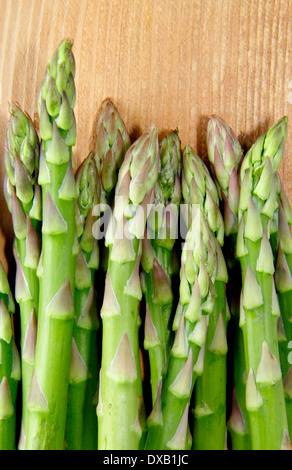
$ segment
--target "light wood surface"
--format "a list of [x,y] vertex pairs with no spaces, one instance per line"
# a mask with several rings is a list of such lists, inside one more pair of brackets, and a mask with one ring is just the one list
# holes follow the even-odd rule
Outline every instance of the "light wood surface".
[[[284,114],[289,117],[289,130],[284,159],[280,169],[280,175],[289,198],[292,203],[292,162],[290,154],[292,139],[292,5],[291,0],[51,0],[0,0],[0,182],[3,178],[3,160],[4,136],[8,118],[8,102],[17,101],[33,118],[36,114],[36,103],[39,86],[49,57],[62,39],[69,37],[73,39],[77,71],[76,78],[77,96],[76,113],[78,133],[74,156],[77,166],[93,148],[96,117],[100,104],[105,97],[110,96],[118,107],[133,138],[146,131],[153,122],[160,128],[161,137],[168,129],[177,128],[183,145],[190,144],[204,159],[206,152],[205,138],[208,115],[214,113],[224,118],[238,135],[249,134],[253,140]],[[0,187],[0,258],[7,265],[11,251],[11,221]]]

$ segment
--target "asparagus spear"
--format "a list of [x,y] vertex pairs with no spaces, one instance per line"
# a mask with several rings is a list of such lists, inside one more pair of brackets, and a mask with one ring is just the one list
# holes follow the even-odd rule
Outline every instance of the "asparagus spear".
[[250,449],[250,444],[248,416],[245,405],[245,380],[246,374],[242,331],[239,325],[239,304],[241,288],[241,275],[239,263],[235,256],[236,242],[238,227],[238,210],[240,189],[238,171],[243,152],[239,142],[233,131],[223,119],[214,115],[209,118],[207,133],[207,140],[208,156],[215,182],[217,183],[222,200],[222,209],[224,216],[225,235],[223,249],[228,269],[227,299],[230,307],[231,319],[229,326],[228,344],[230,345],[231,360],[233,365],[232,372],[228,374],[233,385],[231,413],[228,420],[228,428],[231,438],[231,445],[233,450],[245,450]]
[[39,289],[37,270],[41,247],[40,231],[41,221],[41,191],[37,181],[39,161],[39,140],[33,123],[29,115],[23,112],[16,103],[9,107],[10,117],[6,134],[5,165],[5,189],[6,200],[9,210],[11,211],[15,238],[14,249],[14,255],[16,262],[16,299],[20,308],[21,357],[22,373],[22,430],[19,448],[23,448],[25,439],[26,429],[27,403],[33,370],[34,354],[36,339],[36,323],[38,311]]
[[221,246],[223,245],[224,239],[224,221],[219,206],[219,197],[216,185],[208,169],[202,160],[188,144],[184,149],[183,154],[182,177],[182,193],[184,201],[183,210],[183,217],[188,228],[191,224],[192,218],[192,209],[198,204],[200,205],[211,229]]
[[148,219],[146,232],[142,242],[142,257],[141,262],[144,272],[144,288],[146,303],[146,310],[144,347],[148,352],[149,356],[152,399],[152,405],[154,405],[158,384],[161,379],[168,361],[172,339],[171,329],[174,297],[172,282],[172,257],[178,229],[178,215],[181,196],[180,174],[181,170],[181,155],[180,142],[177,132],[173,130],[162,141],[160,145],[160,156],[159,175],[154,194],[154,205]]
[[21,376],[21,370],[20,359],[17,347],[15,343],[14,334],[13,315],[15,312],[15,305],[13,295],[10,288],[6,272],[2,263],[0,261],[0,450],[14,450],[16,447],[16,403],[18,386]]
[[226,265],[221,249],[217,240],[216,247],[217,258],[219,259],[217,273],[214,284],[215,296],[215,302],[213,310],[209,315],[207,334],[205,345],[203,372],[197,381],[194,395],[195,397],[193,443],[193,448],[200,450],[224,450],[226,443],[226,403],[227,399],[226,386],[226,380],[227,368],[226,357],[228,348],[227,345],[226,330],[229,313],[225,292],[228,277]]
[[[224,120],[214,115],[209,118],[207,133],[207,141],[208,157],[211,164],[211,169],[214,176],[214,181],[218,184],[219,193],[223,201],[225,236],[230,237],[226,242],[230,241],[233,252],[229,253],[228,260],[229,266],[234,260],[235,247],[234,247],[238,226],[239,183],[238,178],[238,171],[243,152],[241,148],[240,144],[233,131]],[[227,243],[227,250],[229,247],[229,243]]]
[[101,312],[103,330],[102,343],[102,354],[98,411],[98,448],[102,450],[108,449],[133,450],[138,449],[143,439],[143,395],[139,351],[139,302],[142,297],[139,273],[141,254],[141,240],[145,229],[147,204],[152,204],[154,192],[153,188],[158,177],[159,154],[157,129],[153,126],[148,132],[140,137],[129,149],[119,171],[116,189],[114,208],[106,240],[109,247],[109,258],[106,279],[104,299]]
[[6,176],[4,193],[9,210],[12,211],[12,190],[14,189],[18,200],[24,214],[28,214],[35,228],[39,232],[41,216],[41,194],[37,179],[39,164],[39,153],[40,145],[38,136],[34,125],[30,116],[22,110],[18,104],[15,103],[9,106],[10,119],[7,126],[4,157]]
[[278,237],[279,241],[275,267],[275,282],[279,304],[280,314],[278,322],[278,332],[280,361],[283,379],[289,434],[291,440],[292,426],[292,362],[291,358],[292,336],[291,310],[292,294],[292,237],[291,233],[292,217],[292,212],[291,207],[287,198],[280,180],[280,186],[279,212],[278,217]]
[[147,421],[148,425],[148,433],[145,446],[147,450],[183,450],[191,448],[192,442],[189,427],[189,406],[196,379],[202,372],[204,357],[204,348],[207,330],[208,317],[214,306],[215,298],[214,284],[217,272],[216,240],[199,205],[193,208],[191,225],[188,231],[182,252],[180,278],[180,297],[173,325],[175,336],[171,351],[166,374],[159,383],[154,407]]
[[242,274],[242,290],[240,310],[240,324],[243,334],[247,375],[246,390],[246,405],[249,415],[252,449],[268,450],[279,449],[288,445],[287,441],[288,429],[281,368],[280,367],[277,327],[279,312],[276,301],[274,279],[274,271],[273,244],[270,240],[275,238],[274,223],[277,212],[277,188],[275,174],[282,160],[284,151],[284,145],[287,133],[287,118],[282,118],[257,140],[244,157],[241,167],[240,176],[241,186],[239,208],[239,223],[236,253],[240,261]]
[[194,392],[194,412],[193,449],[224,449],[226,433],[226,358],[227,352],[226,329],[229,316],[225,291],[228,278],[226,265],[221,247],[224,241],[224,225],[222,216],[219,206],[219,196],[217,188],[206,166],[191,148],[187,146],[184,151],[183,160],[183,193],[185,201],[189,203],[190,213],[194,204],[199,203],[203,214],[216,240],[216,254],[218,265],[217,274],[214,279],[215,302],[213,309],[209,315],[204,357],[204,366],[203,373],[197,380]]
[[[97,210],[92,211],[94,215],[98,216],[99,222],[95,224],[93,231],[96,238],[101,239],[103,234],[100,231],[101,225],[105,234],[107,227],[111,211],[109,210],[114,202],[115,187],[117,182],[118,172],[126,153],[130,146],[130,137],[124,122],[117,108],[109,97],[102,102],[97,123],[97,131],[95,157],[100,187],[100,203]],[[109,249],[101,242],[99,247],[100,255],[100,262],[102,269],[97,272],[96,283],[99,287],[99,301],[103,296],[103,292],[102,287],[105,283],[105,273],[107,269]],[[89,440],[93,437],[87,432]]]
[[[97,124],[96,146],[95,155],[98,172],[100,177],[101,193],[100,199],[101,201],[100,207],[101,217],[100,219],[103,223],[104,234],[108,225],[111,211],[109,210],[114,202],[115,187],[117,182],[118,174],[119,169],[124,159],[126,153],[129,148],[131,143],[129,134],[125,124],[117,108],[110,98],[106,98],[102,103],[99,114]],[[108,257],[109,251],[107,246],[101,243],[100,250],[101,264],[102,270],[98,277],[98,282],[104,283],[104,274],[107,270]]]
[[99,266],[99,250],[98,241],[93,234],[93,227],[96,219],[93,215],[94,207],[99,204],[100,196],[100,189],[99,178],[93,152],[83,161],[76,174],[77,199],[76,204],[76,221],[79,250],[76,261],[75,280],[75,321],[73,333],[73,343],[68,400],[68,409],[66,429],[66,450],[78,450],[82,449],[91,450],[97,449],[97,439],[96,400],[98,385],[98,375],[99,365],[97,348],[98,344],[97,331],[99,327],[99,321],[97,315],[97,310],[95,286],[95,273]]
[[72,146],[76,143],[76,125],[73,109],[75,102],[75,86],[74,82],[75,66],[71,40],[65,39],[56,49],[49,61],[40,90],[38,105],[40,133],[42,139],[39,174],[38,180],[42,187],[43,206],[42,215],[42,253],[39,268],[40,292],[37,338],[35,357],[35,365],[28,403],[26,449],[61,449],[64,443],[73,327],[74,323],[74,298],[76,249],[75,210],[76,189],[73,168]]
[[110,98],[106,98],[102,103],[97,124],[96,153],[96,159],[98,170],[100,174],[103,193],[103,197],[108,204],[111,204],[113,197],[118,175],[118,171],[124,159],[124,157],[131,144],[129,134],[121,116],[116,107]]

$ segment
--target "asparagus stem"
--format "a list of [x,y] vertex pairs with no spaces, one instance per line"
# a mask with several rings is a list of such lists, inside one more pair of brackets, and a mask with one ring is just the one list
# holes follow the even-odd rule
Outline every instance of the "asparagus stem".
[[241,328],[239,326],[239,307],[241,287],[241,275],[239,263],[235,256],[236,246],[236,239],[238,228],[238,213],[240,186],[238,173],[243,151],[233,131],[222,118],[213,115],[209,118],[207,133],[207,141],[208,155],[214,179],[217,184],[221,198],[222,211],[224,215],[224,229],[225,233],[223,251],[228,270],[228,283],[226,287],[226,293],[231,315],[228,332],[229,355],[232,365],[232,372],[229,376],[232,381],[232,404],[231,413],[227,422],[229,433],[231,437],[231,445],[233,450],[250,450],[250,445],[248,415],[245,404],[245,371],[244,348]]
[[[231,440],[231,450],[251,450],[249,423],[249,416],[246,407],[246,370],[244,344],[242,330],[239,325],[239,309],[240,295],[238,292],[238,285],[241,289],[241,277],[236,276],[234,279],[229,275],[229,280],[236,280],[240,279],[239,284],[235,285],[234,296],[234,301],[230,303],[230,311],[231,315],[228,342],[232,364],[232,372],[229,377],[232,382],[231,410],[227,422],[227,427]],[[231,281],[232,286],[235,284]]]
[[66,450],[78,450],[82,449],[93,450],[97,448],[97,440],[96,399],[98,387],[98,377],[99,361],[97,348],[98,344],[97,331],[99,327],[99,321],[97,315],[96,294],[94,285],[95,281],[95,273],[99,266],[99,251],[98,240],[93,237],[93,226],[96,220],[92,213],[100,198],[100,188],[99,179],[93,153],[90,153],[80,166],[76,175],[77,200],[76,205],[76,222],[79,245],[79,251],[77,256],[75,272],[75,322],[73,332],[73,344],[74,348],[72,352],[69,390],[68,395],[68,408],[66,428]]
[[76,126],[73,109],[75,101],[75,87],[74,82],[75,66],[70,40],[63,40],[49,61],[40,91],[39,98],[40,133],[42,140],[39,175],[39,183],[42,187],[43,201],[42,250],[41,263],[39,268],[40,292],[37,339],[35,355],[35,365],[28,403],[26,449],[61,449],[64,444],[73,328],[74,324],[74,298],[76,250],[75,209],[76,190],[73,169],[72,147],[75,143],[76,133]]
[[[95,308],[104,294],[100,284],[104,285],[104,272],[98,271],[101,257],[101,266],[105,272],[107,268],[108,247],[99,242],[100,236],[100,221],[104,218],[106,227],[107,211],[112,203],[114,191],[117,180],[117,174],[125,155],[130,145],[130,138],[125,125],[116,107],[108,97],[103,101],[98,118],[97,127],[96,152],[90,155],[90,167],[93,167],[93,156],[95,159],[96,167],[91,183],[98,185],[98,195],[88,216],[84,238],[88,248],[82,249],[86,262],[92,265],[94,257],[94,270],[91,265],[93,287],[98,286],[98,293],[99,299],[94,299]],[[90,372],[87,380],[86,395],[83,412],[84,418],[82,445],[84,449],[95,449],[97,445],[97,421],[96,416],[98,373],[99,368],[97,345],[94,339],[96,333],[92,332],[90,341],[91,347],[91,355],[87,357],[86,364],[90,365]],[[79,187],[84,189],[80,192],[78,212],[82,219],[84,209],[88,210],[89,205],[88,196],[88,180],[81,170],[77,179]],[[78,289],[75,296],[80,297],[76,304],[85,306],[86,297],[82,301]],[[98,327],[95,319],[93,328]],[[72,432],[74,433],[74,426],[72,422]],[[95,216],[99,218],[98,223]],[[95,237],[94,242],[91,235]],[[85,196],[86,201],[82,201]]]
[[[228,320],[225,291],[227,279],[227,272],[225,267],[225,275],[219,278],[218,273],[214,285],[215,294],[216,296],[215,305],[209,317],[205,348],[203,373],[197,380],[195,391],[195,406],[194,413],[195,417],[193,437],[193,448],[200,450],[221,450],[225,449],[226,437],[226,376],[227,372],[226,365],[227,344],[226,333],[226,326]],[[221,249],[217,247],[218,252]],[[224,263],[224,259],[220,260]]]
[[102,344],[102,356],[98,413],[98,449],[139,449],[145,432],[143,418],[144,410],[139,348],[139,303],[142,297],[139,273],[141,254],[141,240],[145,229],[147,204],[153,203],[153,188],[157,180],[159,159],[157,130],[154,126],[150,131],[139,138],[129,149],[119,171],[113,215],[107,234],[107,243],[109,247],[109,256],[103,305],[101,311],[103,331]]
[[276,260],[275,271],[275,282],[280,312],[280,317],[278,323],[278,333],[280,360],[283,378],[289,434],[291,440],[292,426],[292,395],[291,390],[292,364],[290,353],[292,337],[292,326],[290,312],[291,312],[292,292],[292,244],[291,227],[292,221],[290,205],[287,200],[282,186],[279,204],[278,230],[279,246]]
[[30,117],[20,109],[19,105],[13,104],[9,109],[11,117],[7,127],[5,156],[6,182],[6,200],[12,215],[13,226],[15,238],[14,247],[14,255],[16,263],[16,299],[20,308],[21,357],[22,375],[22,430],[19,448],[23,448],[26,434],[27,401],[30,388],[34,361],[34,353],[36,338],[36,320],[38,312],[39,286],[37,271],[41,248],[41,241],[39,236],[41,220],[41,191],[37,181],[39,161],[39,140],[33,123]]
[[[184,149],[183,158],[183,170],[182,174],[183,184],[183,196],[188,205],[190,215],[194,204],[199,204],[203,214],[216,240],[216,256],[218,265],[217,276],[214,281],[215,303],[209,317],[204,357],[204,367],[202,376],[197,379],[193,401],[194,409],[193,440],[193,448],[200,449],[224,449],[226,432],[226,356],[227,352],[226,333],[227,322],[225,285],[228,279],[226,266],[221,247],[224,241],[224,221],[219,206],[219,196],[217,187],[206,166],[189,146]],[[216,375],[218,380],[212,380]]]
[[[104,224],[104,234],[109,223],[110,213],[109,208],[112,208],[114,201],[115,188],[117,181],[119,169],[124,159],[126,153],[129,148],[131,143],[129,134],[125,124],[117,108],[110,98],[106,98],[102,103],[98,117],[95,157],[100,181],[101,190],[100,201],[101,199],[100,210]],[[100,255],[102,272],[99,273],[97,282],[104,284],[104,273],[106,273],[109,253],[109,249],[103,242],[100,247]]]
[[146,442],[146,450],[163,449],[179,450],[190,449],[192,440],[188,422],[190,401],[197,377],[202,373],[204,357],[204,347],[206,339],[208,318],[213,309],[215,299],[214,284],[217,270],[216,247],[216,241],[199,206],[197,206],[197,211],[193,208],[191,225],[187,234],[182,253],[180,279],[180,299],[174,320],[173,327],[175,331],[175,336],[166,373],[159,385],[155,404],[148,420],[148,434]]
[[240,324],[243,334],[247,375],[246,390],[246,406],[249,414],[252,449],[268,450],[279,449],[287,445],[288,428],[281,370],[280,366],[277,327],[279,310],[275,308],[274,293],[274,260],[270,236],[277,211],[276,178],[275,174],[283,157],[284,144],[287,132],[287,121],[284,117],[276,123],[268,132],[260,137],[246,154],[242,163],[240,176],[241,184],[239,211],[239,225],[237,241],[237,255],[240,261],[242,273],[242,291],[240,313]]
[[15,341],[13,327],[13,315],[15,311],[15,305],[14,301],[5,270],[2,263],[0,261],[0,359],[0,450],[14,450],[16,447],[16,402],[18,386],[21,376],[20,358]]
[[144,291],[146,302],[146,312],[144,342],[144,348],[148,350],[150,367],[150,376],[152,396],[152,406],[154,406],[158,384],[165,370],[169,357],[172,340],[172,326],[173,302],[174,296],[172,282],[172,254],[178,230],[178,214],[181,197],[180,175],[181,161],[180,143],[177,132],[170,132],[160,145],[160,158],[159,175],[154,194],[154,205],[148,219],[146,234],[142,242],[142,265],[144,272]]

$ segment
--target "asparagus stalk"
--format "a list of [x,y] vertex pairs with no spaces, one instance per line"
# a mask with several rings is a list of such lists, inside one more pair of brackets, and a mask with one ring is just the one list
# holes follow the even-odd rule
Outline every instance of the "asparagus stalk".
[[182,177],[182,192],[184,203],[182,208],[183,212],[182,214],[187,227],[190,227],[192,219],[192,210],[199,204],[212,231],[221,246],[224,244],[224,221],[219,206],[219,197],[216,185],[208,169],[202,160],[188,144],[184,149],[183,154]]
[[149,357],[152,398],[152,405],[154,405],[158,384],[161,379],[168,361],[172,339],[172,320],[174,293],[172,283],[173,267],[172,258],[175,242],[177,238],[179,207],[181,199],[181,186],[180,182],[181,164],[181,155],[180,142],[177,132],[173,130],[162,141],[160,145],[159,175],[158,180],[154,188],[154,205],[148,219],[146,232],[142,244],[142,256],[141,263],[144,271],[144,280],[143,284],[146,302],[146,312],[144,338],[144,348],[148,351]]
[[225,234],[226,248],[231,250],[228,254],[228,265],[232,267],[232,261],[234,264],[235,244],[236,236],[238,229],[238,217],[239,189],[238,172],[240,163],[242,156],[242,150],[240,144],[233,131],[224,120],[214,115],[209,118],[207,133],[207,141],[208,157],[211,164],[211,169],[214,176],[214,180],[217,184],[220,196],[223,201],[224,223]]
[[76,125],[73,109],[75,102],[75,86],[74,82],[75,66],[71,40],[65,39],[56,49],[49,61],[40,90],[38,105],[40,133],[42,140],[38,181],[42,188],[43,205],[42,216],[42,253],[39,268],[40,292],[37,338],[34,370],[28,403],[26,449],[60,449],[64,446],[72,340],[74,317],[75,264],[77,252],[75,221],[75,206],[76,192],[73,165],[72,147],[75,143],[76,135]]
[[103,332],[102,341],[102,360],[101,364],[99,402],[97,411],[98,415],[98,448],[102,450],[114,449],[125,450],[134,450],[140,447],[144,436],[142,380],[140,366],[139,343],[139,303],[142,297],[139,273],[141,254],[141,240],[145,230],[147,204],[153,203],[154,187],[157,180],[159,159],[157,129],[153,126],[147,133],[143,135],[130,147],[120,168],[116,188],[114,208],[110,225],[108,229],[106,242],[109,247],[109,256],[105,287],[104,299],[101,311]]
[[278,222],[278,235],[279,241],[278,250],[275,267],[275,282],[279,304],[280,311],[280,315],[278,323],[278,332],[280,361],[283,379],[289,434],[291,440],[292,428],[292,363],[291,357],[292,341],[291,305],[292,299],[292,237],[291,233],[292,217],[291,207],[284,191],[281,181],[280,192]]
[[22,377],[22,430],[19,448],[23,448],[25,439],[26,431],[27,404],[34,364],[34,354],[36,339],[36,326],[38,310],[39,286],[37,271],[41,248],[40,230],[41,222],[41,191],[37,181],[39,161],[39,140],[32,119],[15,104],[10,106],[10,119],[7,127],[5,157],[5,194],[8,207],[11,212],[15,237],[14,250],[14,255],[16,262],[16,300],[19,305],[20,311],[21,355]]
[[15,312],[15,305],[13,295],[11,291],[6,273],[2,263],[0,261],[0,450],[14,450],[16,447],[16,403],[18,386],[21,376],[21,369],[19,353],[15,343],[14,332],[13,315]]
[[183,156],[183,193],[185,201],[189,203],[190,212],[193,204],[199,203],[203,214],[216,240],[216,254],[218,266],[217,273],[214,279],[215,302],[213,309],[209,315],[207,334],[205,346],[203,374],[197,379],[193,402],[194,406],[193,449],[224,449],[226,437],[226,361],[227,349],[226,330],[229,317],[225,290],[228,279],[227,268],[221,247],[224,241],[224,225],[222,216],[219,206],[219,196],[217,188],[206,166],[190,147],[186,147]]
[[[119,169],[124,159],[126,153],[129,148],[131,143],[129,134],[125,124],[117,108],[110,98],[106,98],[102,103],[98,117],[95,156],[98,173],[100,177],[101,193],[100,198],[101,202],[100,206],[100,210],[102,217],[99,221],[103,220],[104,233],[106,233],[106,229],[108,225],[111,211],[109,210],[112,206],[114,202],[115,187],[117,182],[118,174]],[[99,281],[104,285],[104,274],[107,270],[108,256],[109,252],[108,247],[102,244],[100,248],[101,263],[102,271],[99,276]]]
[[227,399],[226,388],[226,380],[227,368],[226,357],[228,348],[227,345],[226,330],[229,313],[225,291],[228,278],[227,270],[224,258],[221,249],[217,241],[217,256],[220,260],[214,284],[215,295],[216,295],[214,307],[209,316],[205,348],[203,372],[197,381],[195,391],[195,397],[193,443],[193,448],[200,450],[224,450],[226,443],[226,403]]
[[103,197],[108,204],[112,203],[118,176],[118,171],[124,159],[124,157],[131,144],[129,134],[122,118],[116,107],[110,98],[106,98],[102,103],[98,118],[97,126],[96,149],[95,153],[98,170],[100,174]]
[[277,207],[277,187],[275,174],[282,160],[284,151],[284,145],[287,133],[287,118],[282,118],[255,142],[245,156],[241,165],[240,178],[241,186],[239,208],[239,224],[236,254],[240,261],[242,274],[242,290],[240,310],[240,324],[243,334],[247,375],[246,388],[246,405],[249,416],[252,449],[267,450],[281,449],[288,446],[288,428],[278,344],[277,327],[279,313],[274,282],[274,271],[273,244],[270,240],[274,237],[275,233],[273,229]]
[[96,400],[98,385],[98,375],[99,365],[97,348],[98,344],[97,331],[99,327],[97,312],[95,285],[95,275],[99,265],[99,250],[98,241],[93,235],[93,227],[96,219],[93,215],[94,207],[99,204],[100,196],[100,189],[99,178],[93,153],[90,153],[78,169],[76,176],[77,199],[76,204],[76,222],[79,250],[76,261],[75,278],[75,321],[73,333],[72,353],[69,390],[68,395],[68,408],[66,430],[66,450],[78,450],[82,449],[93,450],[97,448],[97,439]]
[[230,308],[231,318],[229,325],[228,343],[230,347],[232,366],[232,372],[229,376],[233,384],[231,413],[228,420],[228,428],[231,439],[232,450],[250,450],[250,442],[248,416],[245,404],[245,383],[246,373],[242,332],[239,326],[239,309],[241,286],[241,275],[239,263],[235,256],[236,240],[238,229],[238,211],[240,187],[238,171],[243,152],[239,142],[233,131],[223,119],[214,115],[209,118],[207,133],[207,143],[208,155],[214,179],[218,186],[221,197],[222,211],[224,215],[224,223],[225,233],[223,251],[228,269],[227,297]]
[[198,204],[192,213],[192,221],[186,237],[181,256],[180,287],[180,297],[173,325],[175,336],[170,355],[167,371],[159,383],[155,404],[147,421],[148,425],[148,433],[145,446],[147,450],[183,450],[191,448],[192,442],[189,426],[189,410],[192,393],[197,379],[202,373],[204,357],[204,347],[206,339],[208,318],[214,307],[215,297],[214,284],[217,272],[216,240]]
[[[104,222],[104,229],[107,225],[107,210],[112,202],[118,171],[130,144],[129,134],[123,121],[117,109],[111,100],[108,98],[102,102],[97,124],[96,151],[91,153],[85,165],[77,174],[77,183],[81,191],[79,195],[79,206],[77,210],[77,227],[87,225],[83,236],[83,229],[79,232],[84,258],[89,264],[93,284],[90,291],[90,297],[93,302],[94,284],[98,285],[98,299],[94,298],[94,309],[100,308],[99,303],[103,296],[104,272],[98,271],[100,257],[102,266],[106,272],[108,248],[103,245],[99,245],[101,220]],[[84,416],[83,435],[83,449],[96,449],[97,441],[96,401],[97,397],[98,371],[99,367],[97,354],[96,331],[92,330],[90,343],[91,347],[90,357],[87,354],[86,363],[90,367],[89,376],[87,380],[86,395],[83,412]],[[96,313],[92,313],[94,321],[92,325],[94,329],[98,328]],[[80,303],[80,297],[78,288],[76,303],[77,310]],[[76,427],[72,419],[72,436],[76,435]],[[80,399],[74,407],[80,406]],[[88,212],[84,220],[84,211]],[[94,169],[94,157],[96,165]],[[87,200],[88,195],[90,200]]]
[[18,104],[15,103],[9,106],[10,120],[9,120],[6,133],[4,158],[6,175],[4,192],[9,210],[12,211],[12,190],[14,189],[17,198],[24,213],[29,215],[35,229],[39,232],[41,217],[41,194],[37,179],[39,164],[39,155],[40,145],[38,136],[34,125],[30,116],[22,110]]

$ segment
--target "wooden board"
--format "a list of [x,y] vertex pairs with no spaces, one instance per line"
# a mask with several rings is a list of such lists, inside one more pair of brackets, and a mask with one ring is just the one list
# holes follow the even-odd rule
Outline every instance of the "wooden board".
[[[182,145],[189,144],[204,158],[206,151],[205,137],[208,114],[215,113],[224,118],[233,128],[237,135],[248,134],[254,139],[285,113],[289,119],[289,130],[284,160],[279,171],[289,198],[292,203],[292,163],[290,155],[292,140],[292,6],[291,0],[52,0],[0,0],[0,182],[3,178],[3,161],[4,135],[8,117],[8,102],[17,101],[33,117],[36,112],[37,94],[48,59],[60,41],[67,36],[73,39],[77,71],[76,79],[77,95],[76,113],[78,134],[74,157],[77,165],[93,148],[97,112],[102,100],[109,95],[119,108],[133,138],[147,130],[153,122],[158,126],[162,135],[169,129],[178,128]],[[7,265],[11,251],[11,220],[0,188],[0,248],[0,257]]]

